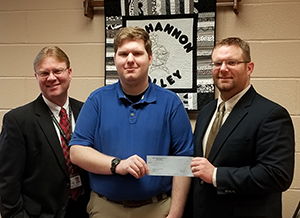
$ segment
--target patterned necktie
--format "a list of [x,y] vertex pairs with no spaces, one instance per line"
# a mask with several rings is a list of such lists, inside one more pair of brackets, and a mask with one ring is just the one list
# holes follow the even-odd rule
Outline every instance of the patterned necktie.
[[[70,128],[71,128],[70,120],[69,120],[65,109],[63,108],[62,107],[59,116],[60,114],[60,123],[59,123],[64,133],[64,137],[61,133],[61,140],[62,148],[67,166],[68,167],[69,175],[80,175],[80,170],[76,165],[72,165],[71,161],[70,161],[68,144],[71,138],[71,132]],[[81,194],[83,193],[83,189],[82,186],[81,186],[71,189],[70,190],[70,197],[74,200],[76,201]]]
[[71,128],[70,122],[67,115],[66,110],[63,108],[62,107],[59,116],[60,114],[60,123],[59,123],[64,133],[64,137],[61,133],[61,142],[64,155],[68,169],[69,173],[72,173],[72,165],[70,161],[69,154],[68,142],[70,141],[70,126]]
[[213,123],[207,140],[206,147],[205,157],[207,158],[209,154],[213,144],[216,136],[222,124],[222,122],[225,110],[225,102],[223,102],[219,105],[218,110],[215,119]]

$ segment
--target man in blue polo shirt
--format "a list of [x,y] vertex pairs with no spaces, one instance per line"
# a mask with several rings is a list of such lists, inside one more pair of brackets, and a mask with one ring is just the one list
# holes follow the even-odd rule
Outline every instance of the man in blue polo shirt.
[[174,93],[152,83],[148,75],[148,69],[152,61],[151,41],[147,32],[141,28],[125,27],[118,31],[114,40],[114,59],[119,77],[118,83],[96,89],[87,99],[78,118],[75,130],[70,145],[70,156],[73,163],[90,172],[90,184],[92,189],[91,198],[87,209],[91,218],[121,218],[125,217],[140,218],[178,218],[182,216],[191,181],[190,177],[175,177],[149,176],[146,161],[146,155],[160,155],[189,156],[193,155],[193,139],[190,121],[179,97]]

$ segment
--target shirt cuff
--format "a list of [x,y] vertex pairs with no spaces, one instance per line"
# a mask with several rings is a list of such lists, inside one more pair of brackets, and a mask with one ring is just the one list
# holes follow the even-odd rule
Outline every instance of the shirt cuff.
[[216,174],[217,176],[217,167],[215,167],[213,174],[212,180],[214,187],[217,187]]

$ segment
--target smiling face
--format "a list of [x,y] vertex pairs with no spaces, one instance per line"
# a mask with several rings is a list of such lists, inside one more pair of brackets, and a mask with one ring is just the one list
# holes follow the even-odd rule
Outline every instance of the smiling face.
[[131,40],[133,39],[125,39],[119,46],[114,56],[114,59],[117,70],[123,90],[128,94],[141,94],[136,92],[144,91],[148,86],[148,69],[152,62],[152,54],[148,54],[145,48],[144,41],[141,39]]
[[[71,68],[67,68],[67,66],[65,62],[61,62],[54,58],[55,57],[47,56],[49,57],[45,57],[35,69],[35,76],[39,85],[41,91],[44,96],[51,102],[61,106],[66,102],[68,95],[68,90],[71,80],[72,70]],[[48,77],[43,77],[39,74],[43,72],[51,72]],[[54,76],[53,72],[57,71],[65,69],[61,74]]]
[[[214,68],[212,69],[214,83],[221,93],[222,100],[227,100],[247,87],[250,83],[250,76],[254,68],[253,62],[245,63],[240,63],[235,66],[226,65],[224,62],[219,68]],[[237,61],[248,61],[243,59],[243,53],[241,48],[236,45],[223,45],[215,48],[212,54],[212,62],[219,62],[226,61],[230,60]]]

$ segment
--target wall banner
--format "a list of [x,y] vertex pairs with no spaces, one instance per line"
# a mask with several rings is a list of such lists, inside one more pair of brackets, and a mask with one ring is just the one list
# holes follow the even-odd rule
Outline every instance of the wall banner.
[[145,29],[150,35],[152,42],[153,62],[149,69],[149,75],[153,82],[158,85],[176,92],[182,101],[186,109],[191,110],[198,110],[205,104],[214,99],[214,87],[211,75],[210,57],[211,51],[215,43],[215,14],[216,2],[213,0],[198,1],[184,0],[105,0],[106,38],[106,57],[105,64],[106,68],[105,77],[105,86],[117,82],[118,76],[113,59],[113,38],[118,29],[124,26],[138,26]]

